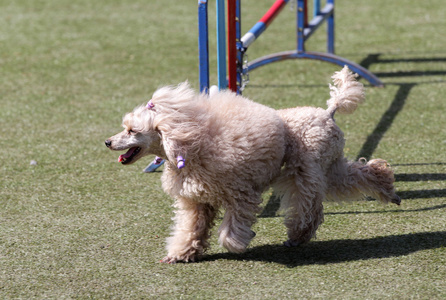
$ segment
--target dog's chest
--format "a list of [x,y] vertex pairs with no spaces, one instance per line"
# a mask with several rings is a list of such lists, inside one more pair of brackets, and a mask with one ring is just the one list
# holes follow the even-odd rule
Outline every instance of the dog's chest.
[[215,186],[215,184],[211,182],[211,177],[201,174],[193,172],[189,172],[186,170],[165,170],[162,178],[163,184],[163,188],[167,194],[175,198],[181,197],[182,198],[193,199],[194,201],[206,203],[211,199],[215,199],[215,195],[211,195],[210,191],[212,190],[214,194],[216,190],[209,189],[210,186]]

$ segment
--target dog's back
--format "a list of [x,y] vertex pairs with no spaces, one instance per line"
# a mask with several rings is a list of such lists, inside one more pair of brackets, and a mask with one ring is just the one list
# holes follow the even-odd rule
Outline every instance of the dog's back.
[[287,140],[288,148],[293,150],[287,152],[287,157],[284,159],[290,164],[298,165],[305,161],[317,161],[323,171],[330,167],[335,159],[343,156],[343,149],[345,144],[344,135],[340,128],[336,124],[334,118],[335,111],[344,114],[349,114],[354,112],[359,104],[364,102],[365,97],[363,84],[356,80],[356,75],[350,72],[347,66],[340,71],[335,73],[332,77],[334,82],[334,86],[330,86],[330,94],[331,98],[327,101],[327,109],[312,107],[299,107],[281,110],[277,112],[285,122],[287,131]]
[[286,131],[286,141],[288,150],[284,159],[287,164],[299,165],[304,161],[317,161],[320,166],[324,169],[328,168],[332,163],[333,159],[342,155],[345,142],[343,133],[337,125],[329,112],[325,109],[313,107],[298,107],[277,111],[278,115],[284,120]]
[[200,138],[189,144],[196,148],[186,159],[188,166],[180,171],[174,168],[166,168],[167,173],[163,177],[167,182],[163,185],[172,197],[178,193],[184,193],[183,185],[176,188],[168,183],[175,182],[194,181],[194,186],[200,186],[195,190],[190,190],[187,197],[213,198],[222,194],[234,196],[241,192],[257,197],[271,182],[279,174],[285,151],[285,133],[283,121],[277,114],[275,110],[247,99],[228,91],[223,91],[213,95],[209,98],[205,95],[200,95],[195,101],[191,101],[190,105],[200,107],[196,110],[207,115],[205,119],[196,116],[197,120],[202,120]]

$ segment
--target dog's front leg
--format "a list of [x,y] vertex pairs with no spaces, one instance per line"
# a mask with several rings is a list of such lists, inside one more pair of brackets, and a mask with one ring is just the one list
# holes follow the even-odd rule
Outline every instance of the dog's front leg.
[[200,258],[204,251],[209,245],[208,240],[210,236],[210,230],[213,224],[213,221],[217,212],[217,209],[208,204],[199,203],[186,199],[178,199],[175,205],[176,208],[174,220],[175,222],[171,236],[167,240],[167,247],[168,255],[161,261],[167,263],[175,263],[180,261],[187,262],[195,261]]

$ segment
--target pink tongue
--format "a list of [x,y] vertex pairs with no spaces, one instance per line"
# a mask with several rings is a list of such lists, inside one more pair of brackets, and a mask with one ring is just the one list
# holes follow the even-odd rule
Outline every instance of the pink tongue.
[[131,148],[124,154],[119,156],[118,161],[118,162],[122,162],[124,158],[125,159],[126,159],[130,157],[137,148],[138,147],[133,147],[135,148]]

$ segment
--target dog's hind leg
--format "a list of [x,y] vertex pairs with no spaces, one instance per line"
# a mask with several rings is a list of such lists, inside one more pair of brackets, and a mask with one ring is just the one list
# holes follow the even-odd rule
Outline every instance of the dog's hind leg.
[[381,159],[376,159],[372,160],[367,163],[362,159],[356,162],[343,159],[338,159],[333,165],[328,175],[330,182],[328,189],[328,199],[341,201],[344,200],[355,200],[363,198],[366,195],[371,196],[385,203],[391,202],[399,205],[401,201],[400,197],[396,193],[393,185],[394,181],[394,175],[392,170],[386,161]]
[[323,212],[323,202],[325,195],[325,181],[322,172],[318,172],[319,168],[315,165],[302,166],[291,169],[285,170],[282,176],[277,180],[273,186],[277,194],[281,196],[281,206],[280,210],[285,214],[284,223],[287,228],[288,241],[283,244],[286,246],[296,246],[300,244],[308,242],[311,238],[315,236],[316,231],[324,219]]
[[323,197],[320,193],[313,196],[311,201],[303,200],[310,206],[306,207],[299,206],[290,208],[286,214],[284,223],[287,229],[288,240],[284,244],[285,246],[292,247],[308,242],[313,237],[314,237],[319,226],[324,221],[323,212],[323,207],[322,203]]
[[250,229],[256,220],[256,215],[259,211],[260,195],[257,195],[255,201],[240,200],[226,208],[226,211],[221,225],[219,229],[219,241],[220,245],[226,248],[229,252],[236,253],[241,253],[245,251],[251,240],[255,237],[255,233]]
[[210,230],[213,224],[217,209],[208,204],[198,203],[182,199],[178,199],[175,205],[176,208],[174,220],[175,222],[171,236],[167,240],[167,245],[168,255],[161,261],[167,263],[174,263],[180,261],[186,262],[195,261],[200,258],[203,253],[209,246],[208,240],[210,236]]

